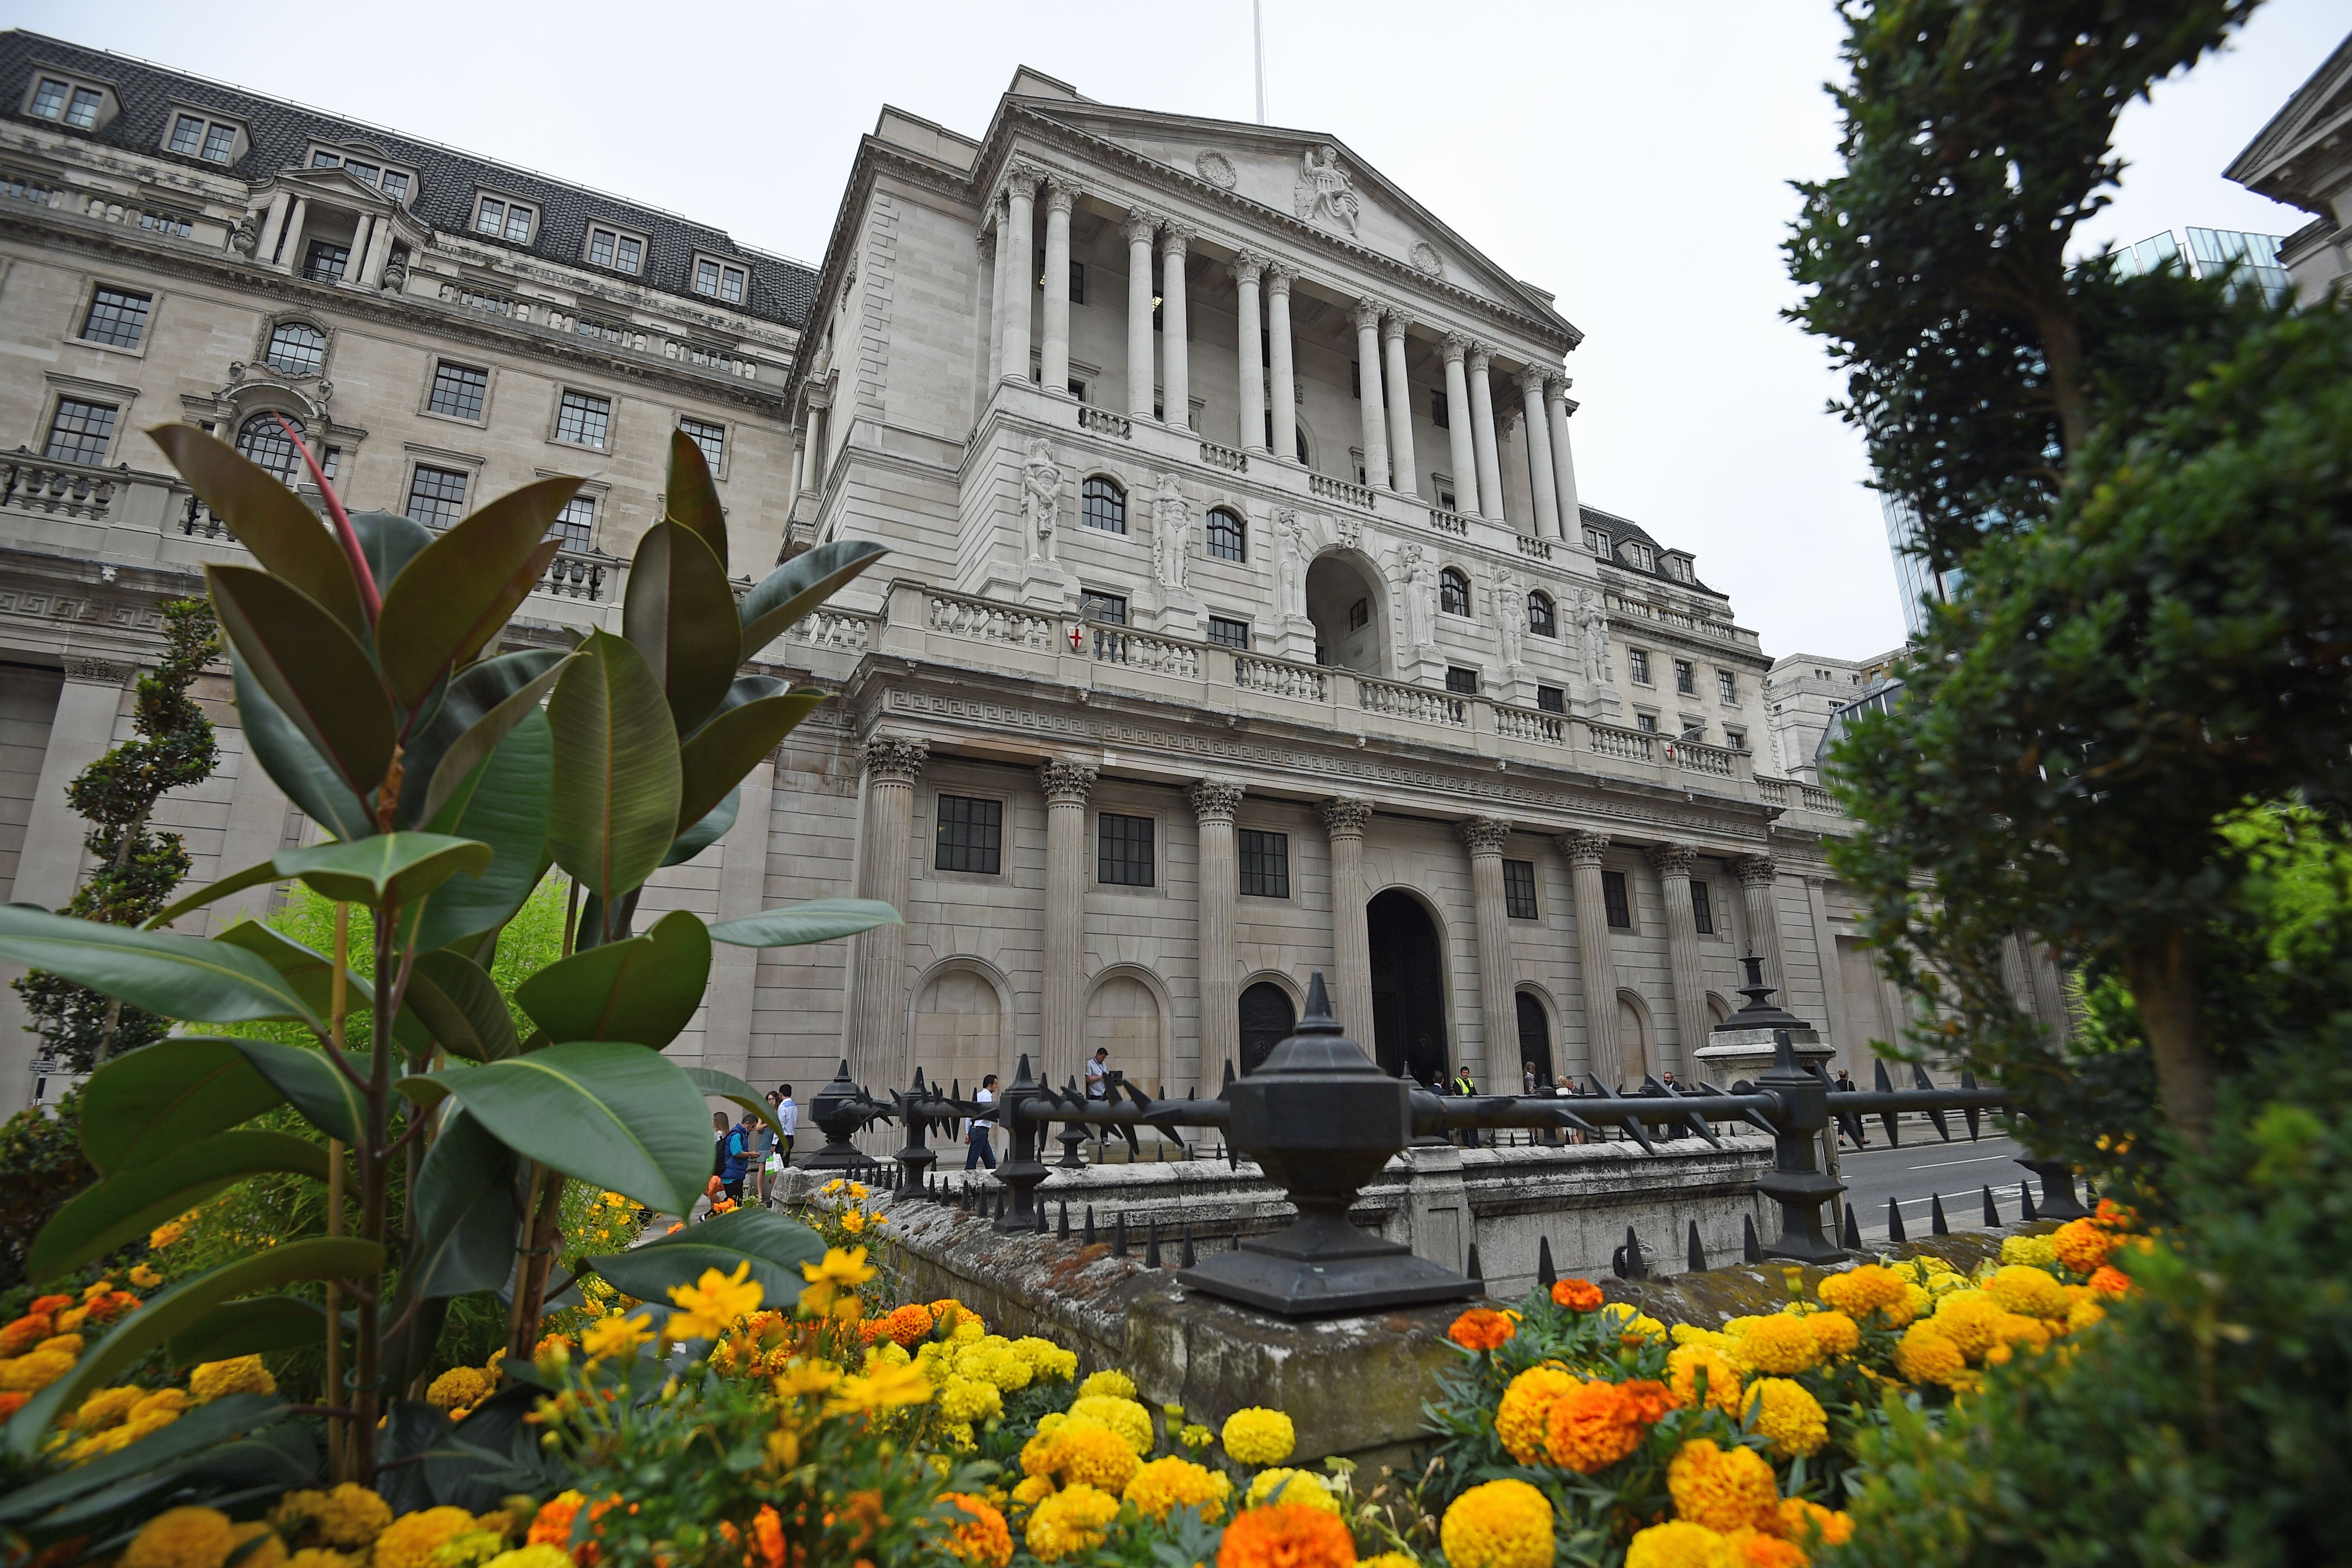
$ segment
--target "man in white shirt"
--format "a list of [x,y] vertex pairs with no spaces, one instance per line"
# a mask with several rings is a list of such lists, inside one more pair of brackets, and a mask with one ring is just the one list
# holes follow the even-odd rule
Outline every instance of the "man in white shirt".
[[1101,1047],[1086,1065],[1086,1097],[1090,1100],[1104,1100],[1108,1096],[1108,1047]]
[[[966,1120],[964,1134],[968,1149],[965,1171],[972,1171],[983,1164],[993,1172],[997,1163],[992,1146],[993,1121],[973,1118]],[[994,1087],[998,1080],[997,1075],[992,1073],[985,1076],[974,1097],[974,1103],[983,1107],[993,1105],[995,1098]]]
[[782,1164],[790,1166],[798,1118],[798,1108],[793,1095],[792,1085],[780,1085],[776,1119],[781,1131],[781,1152]]

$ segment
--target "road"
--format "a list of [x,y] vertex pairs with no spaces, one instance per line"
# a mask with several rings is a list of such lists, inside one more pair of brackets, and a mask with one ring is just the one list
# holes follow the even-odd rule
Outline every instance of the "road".
[[2015,1160],[2023,1152],[2011,1139],[1990,1134],[1971,1142],[1960,1135],[1955,1117],[1955,1140],[1946,1144],[1928,1128],[1905,1125],[1900,1147],[1888,1148],[1878,1122],[1870,1122],[1871,1147],[1858,1152],[1841,1141],[1840,1173],[1864,1238],[1883,1238],[1887,1231],[1887,1201],[1897,1201],[1907,1236],[1916,1238],[1930,1234],[1930,1197],[1940,1193],[1948,1223],[1954,1230],[1982,1227],[1982,1186],[1991,1184],[2001,1221],[2013,1224],[2020,1216],[2019,1184],[2034,1179]]

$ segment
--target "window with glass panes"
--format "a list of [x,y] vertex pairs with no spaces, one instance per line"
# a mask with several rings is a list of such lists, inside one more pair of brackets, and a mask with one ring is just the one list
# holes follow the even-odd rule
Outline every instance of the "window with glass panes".
[[701,451],[707,463],[715,475],[720,468],[725,452],[725,426],[689,417],[681,417],[678,427]]
[[740,302],[745,298],[747,275],[743,268],[726,265],[709,258],[698,258],[692,285],[697,292],[731,303]]
[[588,258],[592,264],[635,274],[640,270],[643,255],[643,243],[637,237],[599,226],[591,226]]
[[1557,618],[1554,602],[1549,595],[1540,591],[1533,591],[1528,595],[1528,628],[1531,634],[1549,637],[1557,635]]
[[314,240],[309,245],[303,276],[312,280],[333,282],[341,280],[345,277],[350,258],[349,247],[323,240]]
[[446,362],[437,363],[427,411],[473,421],[481,418],[487,393],[487,371]]
[[435,528],[447,527],[462,516],[467,479],[465,472],[419,465],[413,474],[405,511],[411,519]]
[[568,501],[551,524],[547,537],[560,540],[564,549],[584,552],[591,548],[595,517],[595,500],[588,496],[576,496]]
[[31,108],[31,112],[37,117],[58,120],[62,118],[70,90],[67,81],[45,78],[39,81]]
[[1565,713],[1565,697],[1564,689],[1554,686],[1539,685],[1537,689],[1537,706],[1539,711],[1553,713]]
[[1278,899],[1288,899],[1287,834],[1249,829],[1238,829],[1235,837],[1239,872],[1239,891],[1242,895]]
[[1245,652],[1250,645],[1250,623],[1244,620],[1213,616],[1208,618],[1207,640],[1213,644]]
[[1646,733],[1656,733],[1658,730],[1658,719],[1654,713],[1642,712],[1636,714],[1635,722],[1638,730]]
[[567,389],[561,396],[555,438],[567,443],[601,449],[605,445],[610,425],[611,403],[609,398]]
[[1127,492],[1115,481],[1100,475],[1087,479],[1082,487],[1082,521],[1087,526],[1123,535],[1127,531]]
[[287,433],[289,426],[295,437],[302,434],[304,427],[300,421],[267,411],[249,416],[238,428],[235,442],[236,451],[285,483],[291,484],[303,466],[298,454],[293,437]]
[[1003,805],[1000,800],[942,795],[937,800],[935,869],[995,875],[1001,872]]
[[1441,387],[1431,387],[1430,392],[1429,418],[1437,428],[1450,428],[1450,409],[1445,390]]
[[95,128],[103,102],[103,95],[97,90],[86,88],[77,88],[73,92],[63,117],[65,124],[74,128],[86,130]]
[[1098,882],[1105,885],[1149,887],[1154,886],[1154,818],[1102,812],[1098,816]]
[[1717,680],[1719,700],[1728,703],[1735,702],[1739,699],[1736,674],[1729,671],[1717,671]]
[[1349,626],[1350,630],[1361,629],[1369,624],[1370,606],[1368,598],[1359,598],[1351,603],[1349,612]]
[[1125,626],[1128,621],[1128,600],[1122,595],[1087,591],[1081,591],[1081,615],[1083,619],[1109,625]]
[[54,412],[43,455],[53,460],[95,465],[104,463],[118,416],[117,407],[87,400],[61,397]]
[[1715,930],[1712,908],[1711,891],[1707,883],[1694,879],[1690,884],[1690,889],[1696,931],[1701,934],[1714,934]]
[[1246,535],[1244,523],[1237,514],[1223,507],[1210,510],[1206,519],[1205,537],[1208,552],[1211,558],[1238,563],[1246,561]]
[[1651,682],[1650,659],[1647,650],[1637,648],[1627,648],[1629,674],[1633,682],[1646,685]]
[[80,336],[85,340],[124,348],[136,347],[142,339],[152,308],[152,297],[100,285],[93,293]]
[[1695,667],[1689,660],[1675,659],[1674,664],[1675,684],[1677,693],[1686,695],[1696,695],[1696,675]]
[[1535,920],[1539,918],[1534,865],[1532,861],[1506,859],[1502,863],[1507,919]]
[[236,132],[234,126],[215,122],[208,127],[200,156],[208,161],[225,164],[231,161]]
[[1467,695],[1477,693],[1479,687],[1478,671],[1466,667],[1449,666],[1446,671],[1446,689],[1449,692]]
[[175,116],[173,131],[167,145],[170,151],[184,155],[196,155],[202,144],[206,121],[197,116],[181,114]]
[[476,225],[477,232],[515,243],[525,243],[530,237],[534,210],[528,205],[485,195],[481,200]]
[[1632,930],[1633,924],[1627,884],[1624,872],[1604,870],[1601,875],[1606,922],[1612,929]]
[[265,359],[269,365],[282,374],[299,375],[315,374],[322,367],[326,336],[322,330],[307,322],[284,322],[274,328],[265,353]]
[[1469,584],[1466,575],[1457,569],[1448,567],[1440,574],[1440,609],[1445,613],[1466,616],[1472,613]]

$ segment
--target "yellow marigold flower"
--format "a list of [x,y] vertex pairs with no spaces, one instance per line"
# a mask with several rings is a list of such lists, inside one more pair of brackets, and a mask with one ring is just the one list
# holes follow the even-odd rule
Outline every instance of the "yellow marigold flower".
[[998,1509],[982,1497],[950,1491],[941,1498],[950,1527],[943,1542],[948,1552],[973,1568],[1006,1568],[1013,1550],[1007,1522]]
[[[1095,1487],[1117,1496],[1141,1466],[1138,1451],[1124,1435],[1093,1420],[1068,1419],[1057,1425],[1046,1442],[1042,1467],[1066,1485],[1080,1484]],[[1024,1469],[1028,1468],[1028,1450],[1024,1446]]]
[[2070,1305],[2065,1326],[2069,1331],[2079,1331],[2101,1321],[2106,1314],[2106,1309],[2096,1300],[2084,1300]]
[[1822,1351],[1806,1319],[1790,1314],[1778,1314],[1753,1320],[1739,1337],[1745,1360],[1759,1371],[1782,1376],[1806,1370],[1818,1363]]
[[928,1403],[933,1395],[929,1380],[911,1366],[886,1367],[866,1374],[844,1377],[823,1410],[827,1415],[871,1413],[899,1406]]
[[1285,1503],[1306,1506],[1334,1514],[1340,1512],[1341,1503],[1322,1477],[1312,1472],[1297,1468],[1276,1468],[1264,1470],[1252,1479],[1244,1501],[1247,1508],[1273,1506]]
[[150,1231],[148,1241],[151,1250],[159,1251],[169,1247],[184,1236],[186,1227],[184,1220],[173,1220]]
[[2001,1338],[2002,1319],[2009,1314],[1988,1291],[1971,1289],[1948,1293],[1938,1301],[1931,1321],[1971,1361],[1978,1361]]
[[[37,1352],[48,1352],[78,1359],[87,1346],[84,1336],[74,1332],[65,1332],[38,1342],[34,1348]],[[59,1315],[61,1326],[64,1319],[76,1315],[70,1311]]]
[[1422,1568],[1419,1560],[1403,1552],[1391,1551],[1359,1560],[1358,1568]]
[[1139,1456],[1150,1454],[1155,1443],[1153,1424],[1148,1408],[1129,1398],[1084,1394],[1072,1403],[1067,1415],[1074,1420],[1093,1420],[1116,1432],[1132,1446]]
[[77,1357],[59,1351],[37,1349],[24,1355],[0,1363],[0,1393],[35,1394],[71,1372]]
[[1608,1303],[1599,1310],[1603,1325],[1616,1332],[1622,1341],[1629,1343],[1636,1340],[1664,1341],[1667,1336],[1667,1330],[1663,1322],[1625,1303]]
[[270,1519],[283,1530],[299,1536],[311,1531],[328,1546],[352,1552],[368,1546],[392,1522],[392,1509],[376,1491],[355,1483],[346,1482],[324,1491],[306,1489],[285,1494]]
[[1739,1367],[1713,1346],[1694,1342],[1669,1351],[1667,1361],[1669,1384],[1684,1404],[1696,1405],[1700,1402],[1699,1383],[1704,1373],[1706,1404],[1736,1416],[1742,1401],[1742,1378]]
[[435,1551],[474,1527],[474,1517],[464,1509],[443,1506],[401,1516],[388,1524],[375,1541],[370,1568],[433,1568]]
[[148,1264],[142,1262],[133,1266],[128,1275],[129,1282],[141,1289],[152,1289],[163,1284],[163,1276]]
[[232,1546],[232,1526],[226,1513],[204,1507],[180,1507],[165,1510],[148,1521],[125,1549],[121,1559],[121,1568],[220,1568]]
[[432,1382],[426,1392],[426,1402],[441,1409],[470,1408],[488,1397],[495,1390],[490,1379],[480,1370],[470,1367],[457,1367],[443,1373]]
[[1853,1353],[1860,1345],[1860,1327],[1850,1315],[1836,1310],[1809,1314],[1803,1320],[1813,1335],[1818,1352],[1824,1360]]
[[1031,1366],[1034,1377],[1066,1381],[1075,1375],[1077,1359],[1075,1352],[1037,1336],[1026,1336],[1013,1342],[1012,1350]]
[[1232,1483],[1226,1475],[1189,1460],[1171,1457],[1156,1459],[1142,1466],[1122,1491],[1123,1500],[1135,1505],[1140,1512],[1164,1523],[1172,1510],[1181,1506],[1197,1509],[1204,1521],[1213,1523],[1223,1519],[1232,1493]]
[[1507,1451],[1522,1465],[1538,1463],[1544,1453],[1548,1415],[1554,1402],[1580,1384],[1580,1379],[1553,1363],[1529,1368],[1514,1378],[1500,1398],[1495,1417],[1495,1430]]
[[328,1549],[312,1547],[298,1550],[288,1558],[285,1568],[354,1568],[354,1560],[343,1553]]
[[1903,1300],[1905,1280],[1889,1268],[1879,1264],[1866,1264],[1844,1272],[1829,1275],[1817,1286],[1817,1294],[1826,1306],[1857,1319],[1894,1306]]
[[1771,1440],[1776,1454],[1784,1458],[1808,1457],[1819,1451],[1828,1440],[1826,1413],[1817,1398],[1801,1384],[1788,1378],[1768,1377],[1757,1380],[1748,1392],[1743,1412],[1754,1430]]
[[574,1568],[574,1560],[566,1549],[548,1543],[536,1543],[505,1551],[489,1558],[483,1568]]
[[1033,1510],[1024,1532],[1024,1541],[1032,1552],[1045,1563],[1091,1552],[1104,1542],[1108,1524],[1116,1518],[1121,1504],[1116,1496],[1087,1484],[1076,1484],[1040,1500]]
[[1685,1443],[1668,1468],[1668,1485],[1680,1518],[1720,1532],[1776,1521],[1780,1499],[1772,1468],[1757,1451],[1742,1446],[1724,1451],[1710,1439],[1700,1438]]
[[1936,1384],[1952,1386],[1955,1376],[1966,1371],[1967,1356],[1939,1326],[1940,1317],[1912,1323],[1895,1348],[1894,1363],[1900,1375],[1913,1384]]
[[1774,1531],[1785,1539],[1807,1548],[1843,1545],[1853,1538],[1854,1524],[1851,1515],[1842,1510],[1833,1510],[1804,1498],[1792,1498],[1782,1500]]
[[2044,1235],[2013,1236],[2003,1238],[2000,1257],[2001,1264],[2030,1266],[2047,1269],[2055,1267],[2058,1261],[2050,1236]]
[[2078,1218],[2061,1225],[2048,1238],[2055,1260],[2077,1274],[2089,1275],[2105,1263],[2110,1253],[2126,1239],[2121,1234],[2102,1225],[2095,1218]]
[[1441,1544],[1451,1568],[1549,1568],[1554,1559],[1554,1513],[1549,1500],[1537,1488],[1517,1479],[1499,1479],[1473,1487],[1457,1497],[1448,1508],[1441,1524]]
[[1228,1456],[1240,1464],[1250,1466],[1276,1465],[1290,1457],[1296,1447],[1296,1428],[1290,1417],[1283,1412],[1259,1407],[1247,1407],[1234,1413],[1223,1425],[1221,1439]]
[[998,1417],[1003,1414],[1002,1394],[992,1383],[961,1377],[950,1377],[940,1392],[938,1403],[943,1418],[950,1422],[971,1423]]
[[1725,1537],[1698,1524],[1676,1519],[1648,1527],[1635,1534],[1627,1548],[1624,1568],[1740,1568]]
[[896,1367],[907,1367],[911,1365],[911,1358],[904,1349],[894,1342],[887,1340],[866,1350],[865,1368],[869,1372],[880,1366]]
[[664,1331],[674,1339],[717,1338],[728,1332],[734,1325],[758,1310],[764,1297],[764,1286],[747,1278],[751,1263],[745,1258],[729,1275],[708,1268],[695,1286],[671,1286],[667,1293],[679,1310],[669,1317]]
[[1027,1507],[1054,1493],[1055,1489],[1055,1483],[1052,1476],[1045,1474],[1034,1474],[1026,1477],[1013,1487],[1010,1494],[1011,1499],[1017,1506]]
[[2035,1318],[2063,1318],[2070,1303],[2059,1280],[2042,1268],[2011,1264],[1997,1269],[1984,1287],[1997,1302],[2011,1312]]
[[124,1385],[100,1391],[89,1396],[73,1414],[70,1426],[79,1432],[96,1432],[118,1425],[127,1418],[131,1410],[149,1391],[136,1386]]
[[1119,1370],[1103,1370],[1089,1375],[1079,1386],[1080,1396],[1105,1396],[1130,1400],[1137,1397],[1137,1387],[1131,1377]]
[[199,1364],[191,1374],[189,1387],[193,1402],[201,1404],[236,1394],[274,1394],[277,1390],[276,1381],[264,1365],[258,1353],[224,1361]]
[[1211,1428],[1200,1423],[1188,1423],[1176,1435],[1178,1442],[1187,1448],[1197,1452],[1209,1447],[1216,1441],[1216,1433]]
[[243,1552],[236,1558],[237,1568],[282,1568],[289,1558],[285,1544],[268,1522],[258,1521],[232,1525],[230,1549],[232,1552]]
[[649,1316],[643,1314],[625,1318],[617,1314],[596,1321],[582,1335],[582,1345],[593,1361],[634,1354],[637,1347],[652,1339]]
[[164,1388],[148,1394],[133,1405],[130,1413],[130,1420],[134,1423],[163,1415],[175,1416],[187,1409],[191,1403],[187,1391],[177,1388]]
[[1722,1539],[1737,1568],[1808,1568],[1810,1559],[1806,1552],[1790,1542],[1752,1528],[1744,1528],[1725,1534]]

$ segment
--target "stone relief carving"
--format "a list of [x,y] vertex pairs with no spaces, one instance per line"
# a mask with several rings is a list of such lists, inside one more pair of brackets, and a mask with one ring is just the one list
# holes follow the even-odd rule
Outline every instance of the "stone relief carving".
[[1435,248],[1425,241],[1414,242],[1409,252],[1409,258],[1412,265],[1419,270],[1433,277],[1441,277],[1444,271],[1443,258]]
[[1410,543],[1402,547],[1399,558],[1404,586],[1410,643],[1413,650],[1432,647],[1435,645],[1436,574],[1422,545]]
[[1360,203],[1352,187],[1352,178],[1340,161],[1337,147],[1326,144],[1307,149],[1301,156],[1301,168],[1295,190],[1295,212],[1299,218],[1328,223],[1353,236],[1357,231]]
[[1187,585],[1190,525],[1189,506],[1172,473],[1163,474],[1153,500],[1155,567],[1156,580],[1166,589],[1181,590]]
[[1050,445],[1043,437],[1029,441],[1023,473],[1022,507],[1030,560],[1050,562],[1055,560],[1062,472],[1052,455]]
[[1213,151],[1204,151],[1196,157],[1195,169],[1200,177],[1222,189],[1234,190],[1237,181],[1236,171],[1232,162],[1222,153]]
[[1517,667],[1522,663],[1527,603],[1521,583],[1516,573],[1507,568],[1497,573],[1495,588],[1495,614],[1503,660],[1507,667]]
[[1335,531],[1338,541],[1342,546],[1351,550],[1360,550],[1361,546],[1362,528],[1360,520],[1353,516],[1342,515],[1337,519]]
[[229,237],[229,247],[239,255],[251,256],[257,243],[257,230],[249,214],[238,221]]
[[1286,617],[1303,617],[1307,615],[1305,585],[1307,546],[1304,531],[1295,509],[1279,509],[1275,515],[1275,531],[1278,547],[1278,611]]
[[1609,625],[1603,600],[1598,593],[1588,591],[1580,595],[1577,619],[1588,680],[1596,685],[1612,684],[1607,647]]

